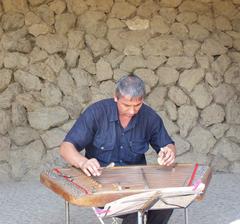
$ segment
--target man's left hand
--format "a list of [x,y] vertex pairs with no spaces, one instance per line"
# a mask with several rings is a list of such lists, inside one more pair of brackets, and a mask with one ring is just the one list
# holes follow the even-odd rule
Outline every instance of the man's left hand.
[[175,159],[176,152],[175,145],[171,144],[166,146],[162,148],[161,148],[160,152],[158,154],[158,161],[159,165],[161,165],[168,166],[174,163]]

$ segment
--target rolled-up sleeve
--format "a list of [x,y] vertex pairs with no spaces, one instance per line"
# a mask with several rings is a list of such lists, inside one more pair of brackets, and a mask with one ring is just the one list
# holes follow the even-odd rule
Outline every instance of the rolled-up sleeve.
[[85,148],[88,144],[92,142],[94,135],[95,121],[94,116],[91,110],[91,109],[88,108],[84,113],[80,115],[80,116],[68,133],[65,138],[64,141],[65,142],[69,142],[73,144],[78,151],[80,151]]
[[157,116],[152,124],[151,135],[150,140],[150,144],[154,149],[157,153],[159,152],[161,148],[169,144],[174,144],[174,142],[169,135],[166,129],[162,120],[159,116]]

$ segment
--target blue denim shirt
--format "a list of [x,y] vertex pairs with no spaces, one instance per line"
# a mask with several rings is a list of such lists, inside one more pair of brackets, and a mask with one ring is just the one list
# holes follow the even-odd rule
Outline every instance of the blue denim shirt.
[[79,152],[85,148],[86,152],[85,156],[88,158],[96,158],[99,162],[101,166],[105,166],[112,162],[119,166],[124,165],[129,165],[146,164],[145,153],[149,150],[149,143],[157,153],[159,152],[161,147],[174,143],[168,134],[161,119],[157,113],[147,105],[143,104],[138,112],[131,120],[126,128],[123,129],[118,118],[118,111],[116,102],[112,99],[106,99],[97,102],[88,107],[80,116],[65,138],[64,141],[72,143]]

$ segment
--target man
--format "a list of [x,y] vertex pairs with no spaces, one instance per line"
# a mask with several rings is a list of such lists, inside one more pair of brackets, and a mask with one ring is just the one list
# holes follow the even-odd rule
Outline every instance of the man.
[[[72,165],[81,169],[88,176],[97,176],[101,175],[100,166],[106,166],[112,162],[117,166],[146,164],[146,159],[144,154],[149,150],[149,143],[158,154],[158,160],[161,165],[171,165],[175,159],[175,147],[174,143],[168,134],[161,119],[155,111],[148,106],[144,104],[145,88],[144,82],[136,75],[131,74],[123,77],[117,82],[114,98],[99,101],[88,107],[80,116],[65,138],[61,146],[60,151],[63,158]],[[149,211],[148,216],[147,223],[156,224],[166,224],[171,215],[172,210],[161,210],[157,211]],[[135,213],[124,216],[122,224],[133,224],[137,223],[137,214]],[[78,152],[85,148],[86,152],[84,157]]]

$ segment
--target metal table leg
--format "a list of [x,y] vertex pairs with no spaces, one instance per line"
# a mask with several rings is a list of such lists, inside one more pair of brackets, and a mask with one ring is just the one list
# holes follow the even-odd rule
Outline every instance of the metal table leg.
[[185,224],[188,224],[188,208],[186,208],[188,207],[184,208],[184,214],[185,220]]
[[70,219],[69,206],[69,202],[67,201],[65,201],[65,224],[70,224]]
[[143,220],[144,214],[142,214],[139,210],[137,214],[138,214],[138,224],[143,224]]

